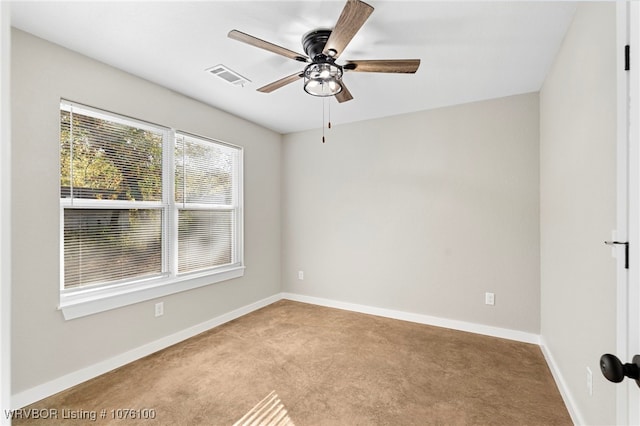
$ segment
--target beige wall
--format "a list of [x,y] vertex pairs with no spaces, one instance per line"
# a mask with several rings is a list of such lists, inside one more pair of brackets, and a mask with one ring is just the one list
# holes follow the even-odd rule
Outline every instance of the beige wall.
[[[327,142],[322,144],[320,130],[285,135],[283,151],[283,289],[288,292],[535,333],[539,332],[539,289],[538,94],[528,94],[335,127],[326,133]],[[484,304],[484,292],[495,292],[497,302],[493,308]],[[297,270],[304,270],[304,281],[298,280]]]
[[[280,289],[280,158],[281,136],[251,123],[206,106],[193,100],[14,29],[12,56],[12,130],[13,298],[12,349],[14,394],[107,359],[277,293]],[[107,110],[237,144],[245,148],[245,261],[247,268],[244,277],[163,298],[165,305],[165,315],[154,319],[152,301],[65,322],[57,309],[58,302],[60,245],[58,153],[59,102],[61,97]]]
[[[540,96],[541,145],[540,149],[541,237],[541,333],[548,350],[555,360],[582,419],[587,424],[615,424],[615,386],[604,379],[600,373],[598,361],[601,354],[614,351],[616,347],[616,281],[615,262],[603,241],[611,238],[611,232],[616,226],[616,49],[615,4],[592,3],[580,5],[553,67],[546,80]],[[588,395],[586,385],[586,366],[593,371],[593,397]]]

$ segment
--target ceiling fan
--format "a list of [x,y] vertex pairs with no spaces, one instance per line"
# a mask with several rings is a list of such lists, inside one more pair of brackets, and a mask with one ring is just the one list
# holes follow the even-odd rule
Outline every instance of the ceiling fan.
[[256,89],[261,92],[268,93],[301,79],[304,78],[304,90],[311,95],[324,97],[329,96],[335,96],[340,103],[354,99],[342,79],[344,71],[392,73],[415,73],[420,65],[420,59],[358,60],[348,60],[343,66],[335,63],[340,55],[374,10],[372,6],[360,0],[347,0],[340,16],[333,30],[327,29],[315,29],[305,34],[302,39],[302,45],[306,55],[301,54],[234,29],[228,33],[228,37],[271,52],[308,64],[302,72],[298,72]]

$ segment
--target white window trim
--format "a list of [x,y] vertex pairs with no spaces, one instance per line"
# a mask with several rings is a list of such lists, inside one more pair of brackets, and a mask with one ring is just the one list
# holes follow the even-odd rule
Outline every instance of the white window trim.
[[154,299],[240,277],[244,275],[245,266],[236,266],[218,270],[214,273],[198,274],[194,276],[183,276],[161,279],[155,279],[147,284],[141,282],[124,285],[120,288],[113,288],[116,286],[98,288],[84,292],[78,291],[73,294],[61,295],[60,307],[66,320],[78,318],[121,307]]
[[[63,289],[64,267],[60,271],[60,302],[58,309],[62,311],[65,320],[70,320],[178,293],[241,277],[244,275],[244,241],[243,148],[226,142],[173,129],[167,129],[168,134],[163,145],[165,170],[172,171],[174,162],[173,156],[175,137],[177,133],[205,139],[221,145],[225,145],[238,150],[238,161],[233,175],[238,184],[234,187],[237,204],[233,209],[228,206],[207,206],[208,209],[237,210],[237,223],[235,231],[237,236],[234,240],[234,251],[238,262],[210,270],[193,272],[179,275],[176,271],[170,271],[169,275],[157,276],[121,284],[71,289]],[[177,244],[177,204],[168,191],[173,187],[173,172],[170,172],[168,178],[164,179],[163,194],[163,202],[135,202],[136,208],[168,208],[171,213],[167,222],[168,232],[163,232],[166,238],[172,238],[168,244]],[[118,200],[80,200],[60,199],[60,264],[64,265],[64,207],[103,208],[131,208],[135,203]],[[118,117],[113,117],[107,112],[65,100],[60,101],[96,113],[111,121],[120,120],[121,114],[112,113]],[[145,122],[131,117],[131,121],[147,127]],[[177,249],[172,253],[177,257]]]

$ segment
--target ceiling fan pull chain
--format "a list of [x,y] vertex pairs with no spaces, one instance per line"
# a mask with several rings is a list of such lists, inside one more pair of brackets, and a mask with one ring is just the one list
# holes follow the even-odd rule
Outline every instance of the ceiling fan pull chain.
[[331,129],[331,122],[330,113],[331,115],[330,108],[331,102],[329,100],[328,113],[328,128]]
[[325,119],[325,108],[326,98],[323,98],[322,101],[323,101],[322,106],[322,143],[325,143],[325,125],[324,127]]

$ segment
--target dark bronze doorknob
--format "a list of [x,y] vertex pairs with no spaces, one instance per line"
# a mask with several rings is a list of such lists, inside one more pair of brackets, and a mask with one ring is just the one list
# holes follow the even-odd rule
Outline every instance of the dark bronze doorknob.
[[635,380],[640,388],[640,355],[635,355],[633,358],[633,362],[624,364],[615,356],[611,354],[604,354],[600,359],[600,366],[602,373],[607,380],[616,383],[622,382],[625,377],[627,377]]

